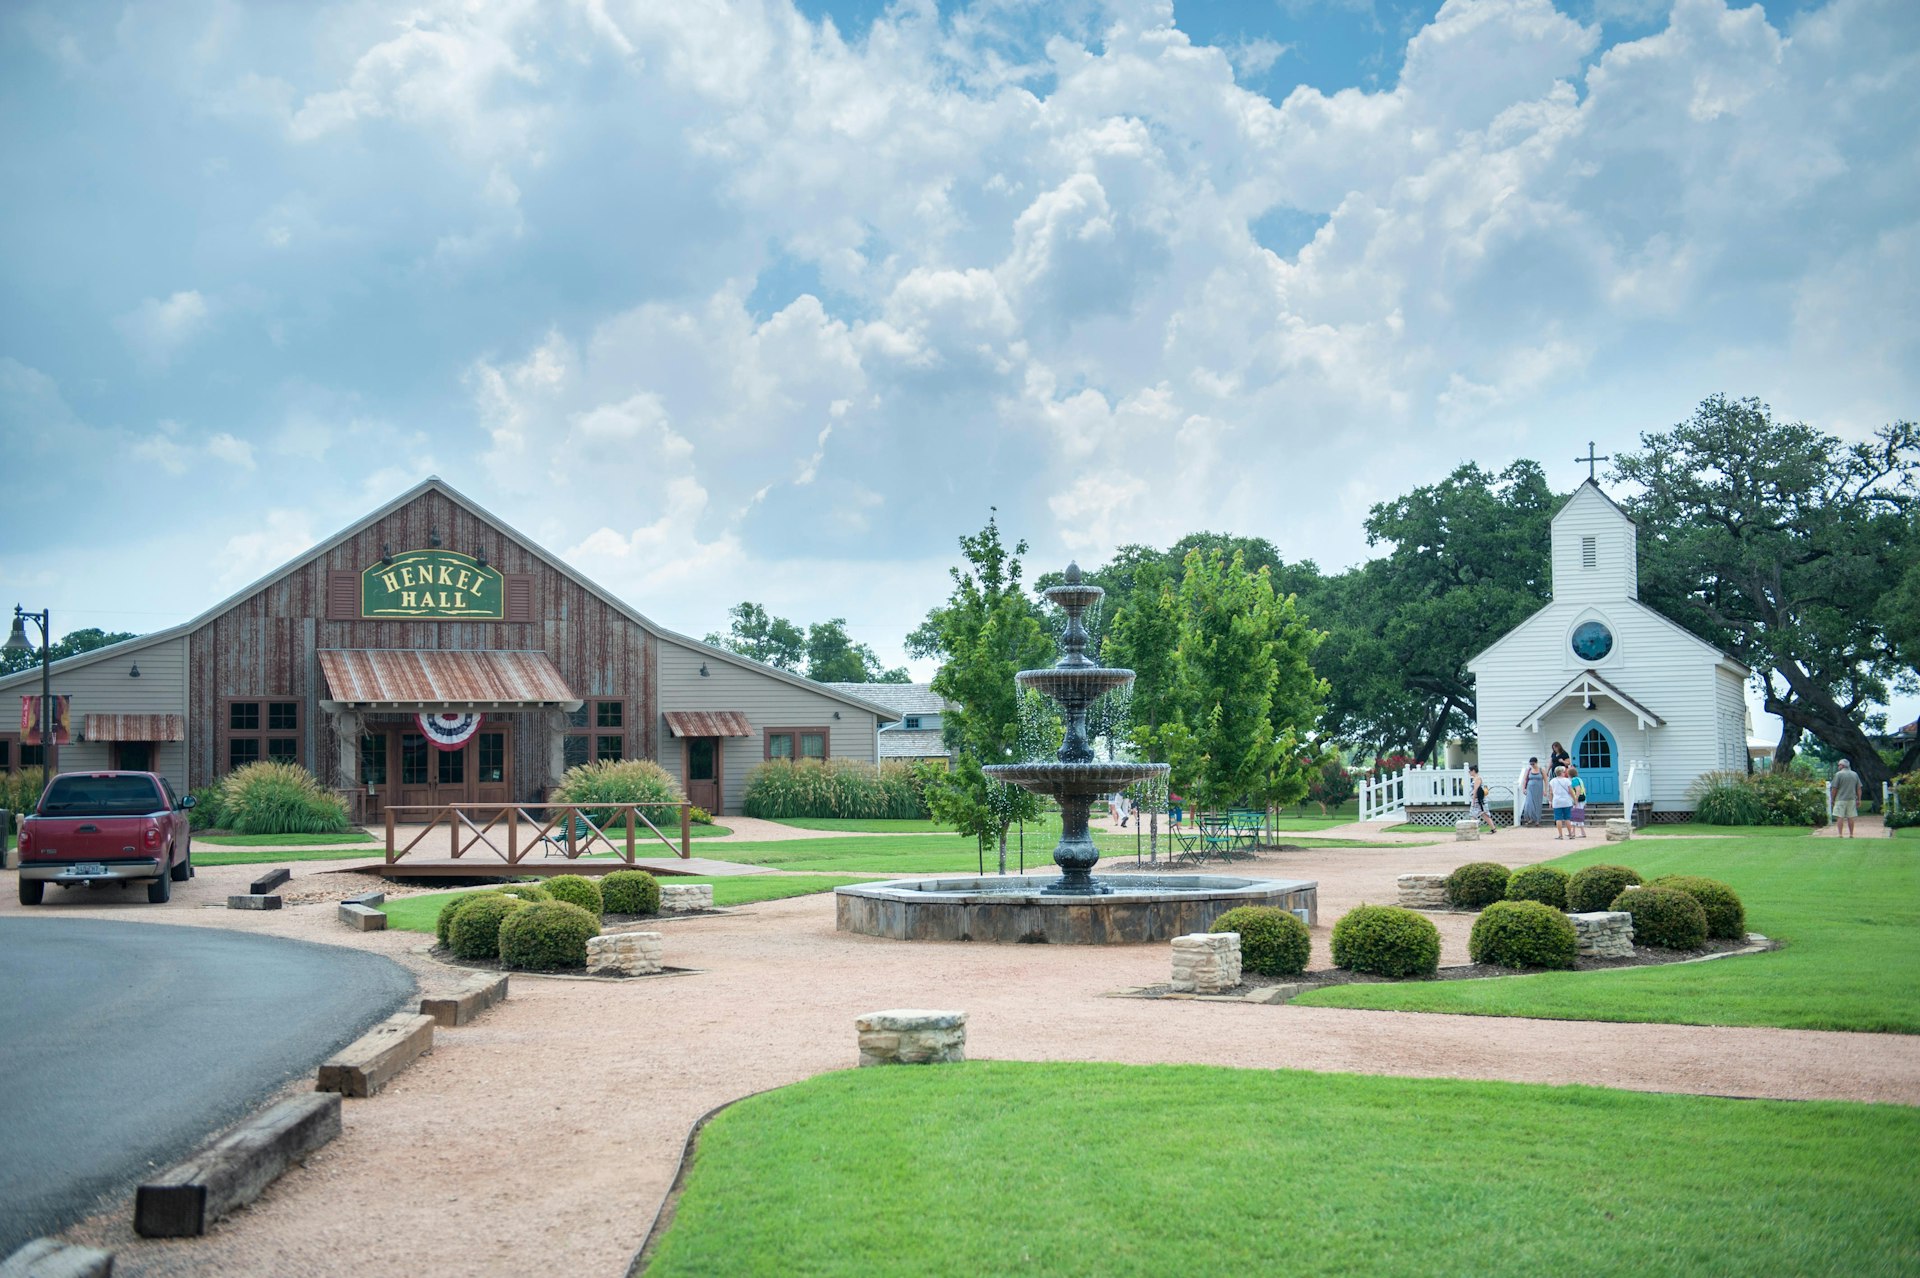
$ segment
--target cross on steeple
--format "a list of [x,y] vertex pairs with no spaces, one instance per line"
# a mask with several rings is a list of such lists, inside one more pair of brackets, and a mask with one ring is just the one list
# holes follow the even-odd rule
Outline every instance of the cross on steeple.
[[1575,458],[1576,462],[1588,462],[1590,469],[1590,481],[1597,481],[1597,462],[1601,460],[1611,460],[1610,455],[1595,455],[1596,445],[1594,441],[1589,441],[1589,452],[1587,456]]

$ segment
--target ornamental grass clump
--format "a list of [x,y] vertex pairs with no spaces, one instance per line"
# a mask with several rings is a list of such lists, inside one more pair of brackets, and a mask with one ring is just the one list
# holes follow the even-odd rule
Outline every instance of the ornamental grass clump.
[[622,915],[653,915],[659,913],[661,893],[657,880],[648,871],[622,870],[605,875],[600,884],[604,908],[603,913]]
[[1734,940],[1743,939],[1746,933],[1744,906],[1738,895],[1725,883],[1702,876],[1672,875],[1655,878],[1648,886],[1674,889],[1685,893],[1699,903],[1707,918],[1707,937]]
[[226,828],[224,824],[226,817],[223,796],[223,783],[217,781],[202,786],[190,792],[195,804],[189,811],[189,825],[191,830],[196,831]]
[[561,875],[547,880],[543,885],[552,900],[570,903],[589,912],[597,919],[606,911],[601,887],[591,879],[577,875]]
[[504,921],[515,913],[553,903],[529,903],[514,897],[489,892],[472,894],[467,902],[452,915],[448,944],[455,957],[465,960],[488,960],[496,958],[499,952],[499,933]]
[[1610,906],[1614,911],[1625,911],[1633,915],[1634,943],[1641,946],[1654,946],[1679,950],[1700,949],[1707,935],[1708,924],[1705,910],[1692,896],[1675,888],[1650,886],[1625,890]]
[[895,761],[876,766],[855,760],[771,760],[750,772],[742,797],[742,814],[761,819],[831,818],[848,819],[924,819],[929,815],[924,796],[926,773],[911,765]]
[[47,778],[44,768],[29,767],[10,774],[0,770],[0,807],[17,814],[28,814],[36,809],[47,784]]
[[1460,866],[1447,877],[1446,884],[1446,896],[1451,905],[1459,909],[1476,910],[1505,897],[1511,873],[1505,867],[1495,863],[1477,862]]
[[1567,885],[1567,910],[1574,913],[1607,911],[1614,900],[1629,886],[1642,884],[1641,876],[1630,868],[1616,865],[1596,864],[1574,872]]
[[1435,924],[1416,912],[1398,907],[1362,905],[1344,915],[1333,927],[1331,938],[1332,958],[1336,967],[1397,978],[1432,975],[1437,969],[1441,942]]
[[523,906],[504,920],[498,931],[497,955],[503,966],[520,970],[546,971],[584,968],[587,957],[587,941],[600,933],[599,922],[588,911],[565,901],[557,900]]
[[1469,954],[1474,962],[1514,968],[1569,969],[1576,965],[1579,941],[1573,924],[1559,909],[1535,900],[1508,900],[1490,904],[1475,921],[1469,940]]
[[1553,866],[1535,865],[1516,870],[1509,879],[1505,899],[1509,901],[1535,901],[1562,912],[1567,908],[1569,876],[1566,871]]
[[[598,760],[568,769],[549,799],[557,804],[639,804],[641,816],[661,830],[679,829],[680,807],[687,797],[677,781],[659,764],[650,760]],[[597,827],[608,832],[625,829],[624,815],[612,807],[588,809],[582,813]],[[652,837],[643,825],[636,830],[641,836]]]
[[1213,933],[1238,933],[1241,941],[1241,963],[1244,971],[1265,975],[1295,975],[1305,970],[1311,951],[1310,931],[1291,911],[1271,906],[1244,906],[1228,910],[1217,918],[1208,930]]
[[229,774],[221,784],[221,804],[226,827],[239,833],[257,835],[296,833],[316,834],[345,832],[349,827],[346,805],[340,797],[322,788],[313,774],[297,764],[274,760],[251,763]]

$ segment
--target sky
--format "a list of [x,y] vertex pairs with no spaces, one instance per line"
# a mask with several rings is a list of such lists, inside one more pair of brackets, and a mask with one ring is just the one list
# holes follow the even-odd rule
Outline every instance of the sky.
[[0,18],[0,452],[16,512],[0,536],[0,594],[75,626],[144,631],[184,621],[434,472],[670,629],[704,635],[744,598],[803,623],[837,616],[892,665],[991,507],[1037,571],[1202,529],[1257,536],[1332,570],[1367,558],[1366,510],[1472,459],[1494,467],[1532,456],[1568,491],[1590,438],[1609,454],[1686,418],[1708,394],[1750,395],[1846,438],[1915,414],[1920,371],[1920,5],[1910,0],[1446,0],[1244,0],[1238,3],[803,0],[16,3]]

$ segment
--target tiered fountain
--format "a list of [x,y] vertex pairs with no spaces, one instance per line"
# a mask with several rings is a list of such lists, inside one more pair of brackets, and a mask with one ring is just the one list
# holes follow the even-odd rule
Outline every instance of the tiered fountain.
[[1089,639],[1082,615],[1105,594],[1100,587],[1084,583],[1078,565],[1069,565],[1065,584],[1047,589],[1043,595],[1067,615],[1061,658],[1053,668],[1019,672],[1016,683],[1039,691],[1059,705],[1065,716],[1065,738],[1054,759],[983,767],[993,779],[1056,798],[1062,812],[1062,834],[1053,854],[1061,876],[1045,883],[1024,876],[897,881],[836,889],[839,930],[901,939],[1087,943],[1145,942],[1205,930],[1216,916],[1237,905],[1262,904],[1304,911],[1311,925],[1317,909],[1317,883],[1204,875],[1134,875],[1093,877],[1099,853],[1088,828],[1094,799],[1168,772],[1167,764],[1096,760],[1087,730],[1087,711],[1106,692],[1132,685],[1134,671],[1099,666],[1085,654]]

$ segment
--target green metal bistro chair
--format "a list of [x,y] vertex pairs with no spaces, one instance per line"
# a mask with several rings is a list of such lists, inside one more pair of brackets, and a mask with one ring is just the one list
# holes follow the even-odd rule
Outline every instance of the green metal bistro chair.
[[1168,830],[1169,846],[1168,865],[1198,867],[1204,864],[1204,852],[1201,846],[1201,837],[1198,831],[1188,828]]
[[1231,860],[1234,854],[1234,837],[1229,815],[1221,813],[1209,813],[1198,816],[1198,832],[1202,857],[1211,856],[1224,860]]
[[1257,853],[1264,830],[1265,812],[1249,809],[1231,809],[1228,814],[1228,820],[1232,835],[1232,843],[1235,854],[1243,854],[1249,857]]
[[[549,857],[557,855],[565,858],[577,855],[579,849],[585,848],[594,834],[594,829],[585,818],[576,812],[573,819],[570,840],[566,821],[562,818],[558,819],[535,840],[535,846],[542,846],[542,857]],[[538,826],[542,822],[536,814],[521,810],[520,818]]]

